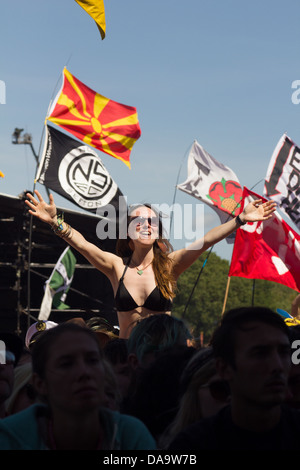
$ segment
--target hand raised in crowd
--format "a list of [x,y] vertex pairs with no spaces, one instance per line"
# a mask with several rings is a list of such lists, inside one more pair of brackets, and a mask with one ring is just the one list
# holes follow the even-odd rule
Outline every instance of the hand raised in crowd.
[[244,208],[243,213],[243,222],[251,222],[268,220],[272,217],[273,213],[276,209],[276,203],[272,200],[262,203],[262,199],[258,199],[251,202]]
[[25,200],[25,202],[30,209],[29,213],[37,217],[42,221],[49,224],[52,224],[54,219],[56,215],[56,207],[54,201],[53,195],[51,193],[49,196],[49,204],[44,201],[41,195],[37,189],[34,192],[38,200],[38,202],[32,194],[28,193],[26,195],[29,200]]

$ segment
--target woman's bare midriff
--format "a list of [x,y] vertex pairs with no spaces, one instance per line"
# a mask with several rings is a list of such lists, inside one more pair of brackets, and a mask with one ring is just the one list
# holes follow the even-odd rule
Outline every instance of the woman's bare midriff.
[[152,315],[161,314],[166,314],[171,315],[170,311],[166,312],[164,311],[158,312],[154,312],[145,308],[141,307],[132,311],[118,312],[118,318],[120,331],[119,332],[119,337],[127,339],[130,335],[131,331],[139,320],[143,319]]

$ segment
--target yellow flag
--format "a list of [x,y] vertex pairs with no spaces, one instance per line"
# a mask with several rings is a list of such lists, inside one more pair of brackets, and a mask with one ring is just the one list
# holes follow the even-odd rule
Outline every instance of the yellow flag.
[[102,0],[75,0],[94,20],[96,23],[100,32],[102,40],[105,38],[106,25],[105,18],[105,14],[104,1]]
[[4,177],[4,175],[0,170],[0,177]]

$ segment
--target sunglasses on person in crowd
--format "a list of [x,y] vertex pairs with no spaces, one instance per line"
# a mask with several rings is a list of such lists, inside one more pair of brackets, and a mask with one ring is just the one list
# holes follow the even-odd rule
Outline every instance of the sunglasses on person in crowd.
[[230,395],[230,388],[228,382],[223,380],[216,380],[209,383],[205,384],[199,387],[199,389],[205,388],[209,388],[210,393],[212,397],[213,398],[218,401],[223,402],[227,401]]
[[134,220],[135,225],[144,225],[145,221],[146,223],[153,227],[157,227],[159,224],[159,218],[154,216],[155,217],[132,216],[134,217],[130,217],[130,222],[133,222]]

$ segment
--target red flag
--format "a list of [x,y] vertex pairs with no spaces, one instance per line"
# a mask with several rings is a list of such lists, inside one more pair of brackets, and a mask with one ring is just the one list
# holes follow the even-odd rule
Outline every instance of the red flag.
[[[248,223],[237,230],[230,268],[229,272],[229,276],[235,276],[253,279],[262,279],[280,283],[300,292],[300,237],[282,218],[276,210],[271,219],[262,222]],[[245,188],[243,194],[243,207],[249,202],[254,199],[260,199],[267,200]]]
[[121,160],[130,168],[130,164],[129,160],[132,147],[141,134],[136,108],[118,103],[99,94],[89,88],[75,77],[64,67],[63,76],[63,84],[62,89],[58,94],[47,118],[48,120],[66,130],[85,143]]

